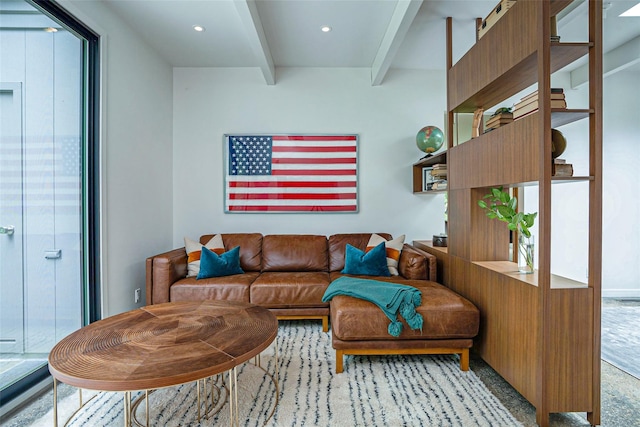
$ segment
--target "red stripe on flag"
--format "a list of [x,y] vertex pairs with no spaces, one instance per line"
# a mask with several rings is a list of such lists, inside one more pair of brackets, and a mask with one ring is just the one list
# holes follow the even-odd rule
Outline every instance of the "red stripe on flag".
[[288,136],[276,135],[271,137],[273,141],[297,140],[304,141],[355,141],[357,136],[351,135],[292,135]]
[[303,146],[305,147],[297,146],[273,146],[272,149],[273,152],[356,152],[356,146],[337,146],[333,147],[329,146]]
[[341,170],[324,170],[313,169],[309,170],[272,170],[271,176],[284,176],[286,175],[295,176],[299,175],[303,176],[316,175],[314,176],[323,175],[356,175],[356,171],[351,169]]
[[353,158],[294,158],[273,158],[272,161],[273,164],[355,164],[357,159]]
[[234,188],[304,188],[306,187],[317,188],[328,187],[326,188],[347,187],[356,187],[356,181],[290,181],[276,182],[254,181],[229,181],[229,187]]
[[356,211],[357,209],[356,205],[334,206],[312,206],[314,205],[306,206],[253,206],[249,205],[247,206],[230,206],[228,211],[241,212],[265,212],[269,211],[278,212],[276,211],[285,212],[310,212],[314,211],[323,212],[349,212]]
[[233,193],[228,195],[230,200],[336,200],[355,199],[357,194],[353,193],[278,193]]

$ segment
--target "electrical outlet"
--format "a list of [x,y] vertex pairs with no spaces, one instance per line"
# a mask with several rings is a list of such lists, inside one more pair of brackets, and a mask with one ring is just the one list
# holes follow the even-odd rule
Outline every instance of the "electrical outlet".
[[138,303],[140,300],[140,294],[141,290],[140,288],[136,288],[134,292],[134,303]]

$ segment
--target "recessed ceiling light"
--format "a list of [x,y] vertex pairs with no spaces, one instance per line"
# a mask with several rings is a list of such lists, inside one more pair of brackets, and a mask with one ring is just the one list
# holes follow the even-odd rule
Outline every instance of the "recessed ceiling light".
[[45,27],[47,28],[42,29],[46,32],[50,33],[54,33],[58,31],[56,28],[50,27]]
[[326,33],[331,31],[333,29],[329,26],[322,26],[321,29],[321,31]]
[[637,4],[621,14],[620,16],[623,17],[640,17],[640,3]]
[[206,28],[200,25],[195,25],[194,24],[193,29],[198,32],[202,32],[206,31]]

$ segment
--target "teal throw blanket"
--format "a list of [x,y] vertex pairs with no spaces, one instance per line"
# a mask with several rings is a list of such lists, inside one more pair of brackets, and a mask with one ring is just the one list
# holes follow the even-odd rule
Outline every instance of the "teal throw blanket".
[[388,330],[389,334],[395,337],[400,335],[402,328],[402,323],[397,319],[399,313],[413,330],[420,329],[422,334],[423,319],[422,315],[416,312],[416,308],[421,304],[421,292],[416,287],[387,282],[343,276],[333,281],[328,287],[322,299],[323,302],[327,302],[337,295],[345,295],[369,301],[377,305],[391,321]]

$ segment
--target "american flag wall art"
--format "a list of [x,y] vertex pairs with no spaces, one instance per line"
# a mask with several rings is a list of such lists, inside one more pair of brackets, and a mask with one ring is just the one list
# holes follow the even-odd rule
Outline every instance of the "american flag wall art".
[[357,145],[358,140],[357,135],[267,135],[234,134],[225,136],[225,212],[283,213],[302,212],[358,212],[358,203],[357,172],[358,168]]

